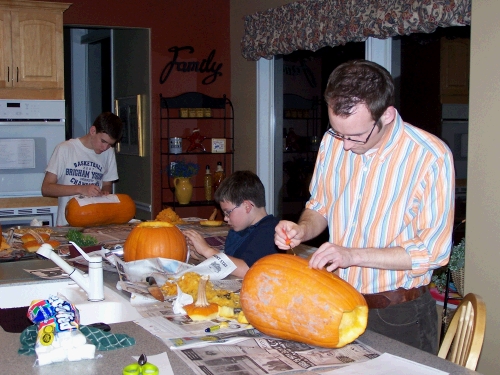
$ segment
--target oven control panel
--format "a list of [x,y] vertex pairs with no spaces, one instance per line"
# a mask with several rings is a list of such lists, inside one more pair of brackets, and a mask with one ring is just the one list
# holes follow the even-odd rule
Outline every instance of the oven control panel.
[[21,120],[39,120],[52,119],[50,120],[58,119],[63,120],[65,117],[65,100],[14,100],[2,99],[0,102],[0,121]]

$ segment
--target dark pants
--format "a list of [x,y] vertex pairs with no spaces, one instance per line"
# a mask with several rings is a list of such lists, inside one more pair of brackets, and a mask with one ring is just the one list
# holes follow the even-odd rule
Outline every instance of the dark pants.
[[370,309],[369,313],[367,329],[376,332],[427,352],[436,355],[438,350],[438,316],[436,308],[436,303],[428,290],[425,294],[415,300],[388,307],[384,309]]

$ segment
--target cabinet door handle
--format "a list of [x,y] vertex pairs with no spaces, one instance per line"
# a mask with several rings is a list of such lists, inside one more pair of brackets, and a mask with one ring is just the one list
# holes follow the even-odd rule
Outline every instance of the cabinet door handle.
[[17,74],[16,78],[16,82],[19,82],[19,69],[20,68],[16,67],[16,74]]
[[8,82],[10,82],[10,67],[8,67],[7,83]]

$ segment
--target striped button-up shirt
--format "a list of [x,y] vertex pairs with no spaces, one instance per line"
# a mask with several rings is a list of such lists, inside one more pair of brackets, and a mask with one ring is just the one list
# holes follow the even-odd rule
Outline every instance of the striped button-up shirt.
[[412,269],[403,271],[387,270],[353,266],[339,270],[339,275],[362,293],[377,293],[402,287],[407,289],[429,284],[433,270],[447,264],[451,250],[454,209],[454,167],[451,151],[441,140],[423,130],[403,122],[398,114],[391,130],[385,134],[380,147],[372,152],[361,155],[343,149],[343,142],[325,133],[320,146],[310,187],[311,197],[305,206],[324,216],[328,220],[330,243],[349,248],[380,248],[403,247],[411,257]]

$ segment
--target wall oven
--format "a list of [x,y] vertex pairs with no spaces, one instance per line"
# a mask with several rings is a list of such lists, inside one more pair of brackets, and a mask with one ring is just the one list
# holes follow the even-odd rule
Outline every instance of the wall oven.
[[[56,220],[57,210],[57,206],[43,206],[39,207],[5,208],[0,208],[0,224],[4,229],[7,228],[19,226],[30,226],[36,223],[48,226],[53,226]],[[36,222],[33,220],[36,219]]]
[[[65,140],[65,100],[18,100],[0,99],[0,222],[3,226],[9,224],[24,225],[35,218],[48,225],[53,225],[57,212],[57,205],[45,206],[34,205],[29,207],[22,203],[25,198],[30,197],[30,205],[34,197],[41,197],[41,186],[45,173],[45,169],[56,145]],[[22,202],[18,205],[11,202]]]

